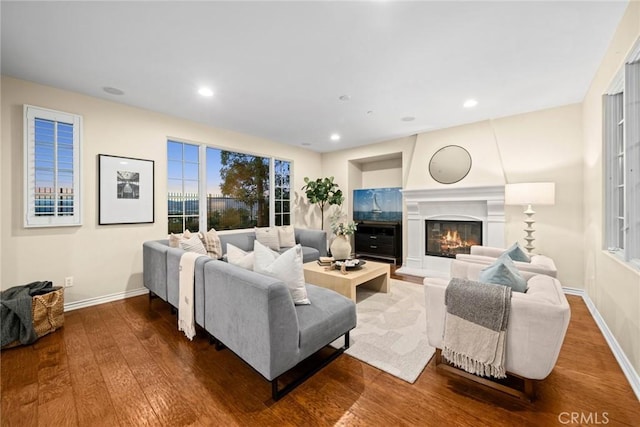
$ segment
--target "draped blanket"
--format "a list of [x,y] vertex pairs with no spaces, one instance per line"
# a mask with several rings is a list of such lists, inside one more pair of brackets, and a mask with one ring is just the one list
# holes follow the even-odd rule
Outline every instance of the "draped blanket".
[[178,316],[178,330],[184,332],[188,339],[192,340],[196,333],[195,327],[194,302],[194,282],[195,262],[197,258],[204,255],[193,252],[186,252],[180,257],[179,272],[179,293]]
[[19,340],[21,344],[29,344],[37,340],[37,334],[33,326],[32,311],[32,297],[60,289],[60,287],[53,287],[51,281],[39,281],[24,285],[16,286],[0,292],[0,335],[1,346],[4,346],[14,341]]
[[502,378],[506,378],[505,362],[506,342],[506,330],[509,317],[511,294],[511,288],[503,285],[480,283],[464,279],[452,278],[445,292],[446,314],[442,356],[455,366],[475,375]]

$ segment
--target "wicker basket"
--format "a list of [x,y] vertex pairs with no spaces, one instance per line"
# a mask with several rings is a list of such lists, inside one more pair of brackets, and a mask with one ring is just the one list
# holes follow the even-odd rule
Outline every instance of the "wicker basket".
[[[64,323],[64,289],[61,288],[42,295],[37,295],[32,298],[32,320],[34,329],[38,339],[62,327]],[[5,349],[21,345],[17,340],[1,348]]]
[[64,297],[63,288],[41,295],[32,297],[32,314],[33,324],[37,337],[39,338],[62,327],[64,323]]

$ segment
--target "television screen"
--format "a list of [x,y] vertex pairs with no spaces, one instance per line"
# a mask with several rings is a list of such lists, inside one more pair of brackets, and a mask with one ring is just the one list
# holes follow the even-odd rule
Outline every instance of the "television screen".
[[358,189],[353,192],[353,199],[354,221],[393,222],[402,222],[402,198],[401,187],[394,187],[392,188]]

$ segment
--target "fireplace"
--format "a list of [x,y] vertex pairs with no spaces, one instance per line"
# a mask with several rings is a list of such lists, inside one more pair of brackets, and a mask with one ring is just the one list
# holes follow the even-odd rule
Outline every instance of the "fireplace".
[[455,258],[456,254],[469,254],[471,245],[481,245],[483,241],[482,236],[482,221],[435,220],[425,220],[425,229],[426,233],[425,240],[426,255],[450,258]]

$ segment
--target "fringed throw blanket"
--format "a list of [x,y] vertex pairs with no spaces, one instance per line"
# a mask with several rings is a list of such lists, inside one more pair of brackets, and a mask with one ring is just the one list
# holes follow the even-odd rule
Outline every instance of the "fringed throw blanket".
[[195,262],[202,254],[191,252],[186,252],[180,257],[179,272],[179,293],[178,316],[178,330],[183,331],[188,340],[192,340],[196,333],[195,324],[194,307],[194,280]]
[[505,378],[506,329],[509,317],[511,294],[511,288],[507,286],[474,282],[469,280],[454,278],[450,281],[445,294],[446,314],[442,356],[455,366],[475,375]]

